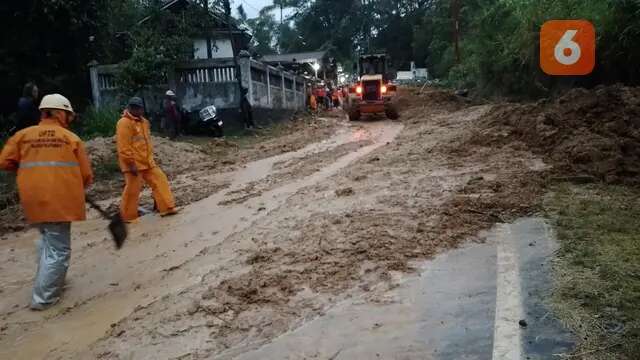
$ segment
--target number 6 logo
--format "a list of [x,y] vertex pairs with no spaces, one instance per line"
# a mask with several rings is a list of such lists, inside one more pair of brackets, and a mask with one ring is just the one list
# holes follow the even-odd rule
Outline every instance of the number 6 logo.
[[548,22],[543,25],[540,33],[540,65],[543,71],[550,75],[587,75],[591,73],[595,66],[595,30],[593,26],[590,22],[582,20],[554,20]]
[[[564,65],[573,65],[578,62],[581,56],[581,50],[580,45],[573,40],[578,31],[576,30],[567,30],[556,46],[554,51],[555,59],[560,63]],[[571,55],[567,56],[565,53],[565,50],[569,50]]]

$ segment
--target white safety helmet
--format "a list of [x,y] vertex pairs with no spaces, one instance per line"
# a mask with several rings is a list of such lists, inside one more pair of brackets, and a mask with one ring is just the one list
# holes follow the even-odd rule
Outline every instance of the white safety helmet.
[[168,90],[166,93],[166,97],[167,96],[175,97],[176,95],[172,90]]
[[43,97],[40,104],[39,108],[40,110],[47,109],[57,109],[66,111],[74,113],[74,111],[70,102],[67,98],[59,94],[50,94]]

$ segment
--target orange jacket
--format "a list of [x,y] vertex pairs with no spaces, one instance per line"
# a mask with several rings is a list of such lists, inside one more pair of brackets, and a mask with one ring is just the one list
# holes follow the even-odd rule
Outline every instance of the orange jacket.
[[0,168],[11,171],[17,171],[17,182],[20,199],[27,219],[30,223],[81,221],[85,219],[85,188],[91,184],[93,177],[90,164],[82,142],[78,136],[63,127],[60,120],[53,118],[41,119],[40,124],[21,130],[8,140],[0,155]]
[[122,172],[130,172],[131,165],[135,164],[138,170],[144,170],[156,167],[153,155],[153,146],[151,141],[150,124],[148,120],[143,117],[137,118],[125,110],[122,118],[118,121],[116,133],[117,149],[119,160],[119,164]]
[[316,97],[312,95],[309,98],[309,105],[312,110],[316,110],[317,108],[317,104]]

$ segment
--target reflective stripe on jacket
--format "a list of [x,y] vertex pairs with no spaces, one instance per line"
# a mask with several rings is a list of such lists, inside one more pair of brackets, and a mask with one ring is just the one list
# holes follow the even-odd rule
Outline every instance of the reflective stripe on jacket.
[[156,167],[153,155],[153,146],[151,142],[150,124],[148,120],[143,117],[137,118],[132,115],[127,111],[125,111],[122,118],[118,121],[116,135],[119,164],[122,172],[129,172],[132,164],[136,166],[138,170],[144,170]]
[[89,161],[82,142],[79,137],[63,127],[58,119],[50,118],[41,120],[39,125],[30,127],[20,131],[8,140],[0,155],[0,168],[6,170],[17,171],[17,182],[21,203],[24,209],[27,220],[31,223],[60,222],[80,221],[85,219],[85,188],[92,182],[93,177]]

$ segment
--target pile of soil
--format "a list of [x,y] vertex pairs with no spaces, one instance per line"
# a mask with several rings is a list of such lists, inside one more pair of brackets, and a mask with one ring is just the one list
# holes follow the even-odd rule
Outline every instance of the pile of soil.
[[[456,111],[468,106],[477,103],[472,99],[456,95],[454,91],[450,90],[425,87],[424,89],[418,88],[399,88],[398,93],[394,102],[399,111],[409,110],[413,109],[421,111],[437,109],[439,111]],[[411,117],[418,115],[410,112],[402,116]]]
[[640,165],[640,88],[618,86],[602,86],[592,90],[580,89],[573,89],[554,100],[543,100],[533,104],[504,104],[496,106],[479,120],[477,131],[468,138],[469,143],[495,147],[510,146],[516,148],[526,146],[532,151],[542,155],[558,174],[573,176],[588,176],[610,183],[640,183]]
[[239,145],[233,142],[229,141],[225,139],[220,139],[216,138],[202,145],[202,148],[205,153],[212,156],[218,156],[218,157],[226,155],[231,151],[239,148]]
[[[155,159],[159,166],[168,174],[176,174],[209,160],[209,156],[198,146],[193,144],[182,142],[176,142],[160,137],[152,136]],[[96,138],[86,142],[86,148],[94,168],[99,167],[117,160],[116,145],[115,138]]]
[[85,147],[92,164],[92,167],[95,168],[102,164],[110,162],[117,161],[116,145],[115,138],[109,138],[99,137],[85,142]]

